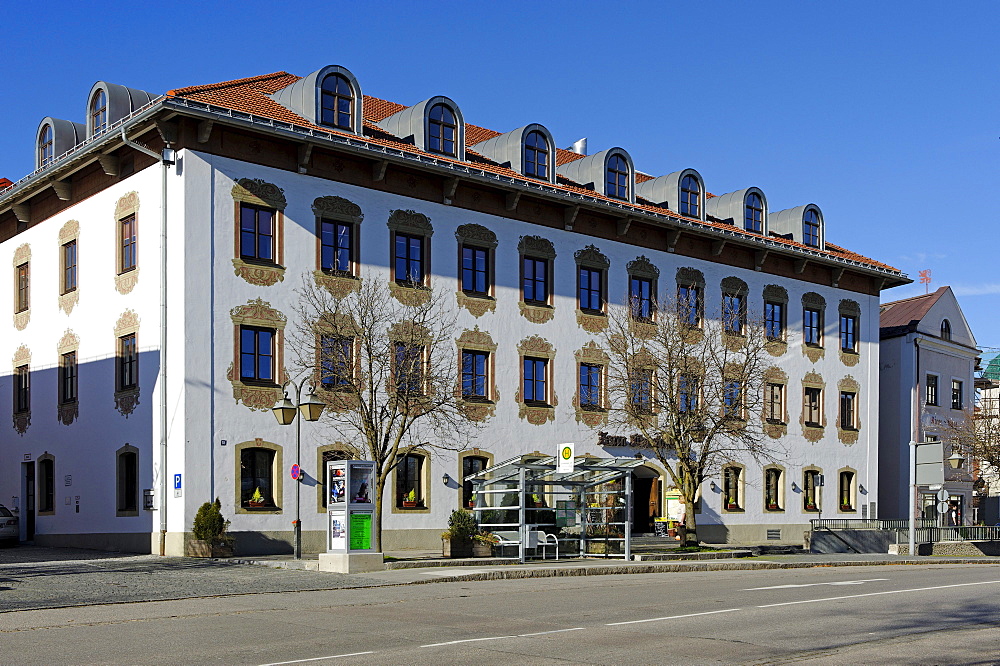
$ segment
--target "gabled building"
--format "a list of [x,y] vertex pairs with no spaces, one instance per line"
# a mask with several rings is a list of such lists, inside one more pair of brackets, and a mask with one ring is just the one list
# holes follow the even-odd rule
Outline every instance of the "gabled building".
[[[932,293],[882,304],[880,318],[880,361],[879,494],[878,518],[903,519],[908,518],[910,454],[910,442],[947,440],[950,419],[961,418],[973,410],[975,394],[975,372],[980,351],[951,287],[944,286]],[[953,469],[944,461],[953,451],[946,441],[941,462],[945,480],[944,487],[954,508],[949,519],[962,525],[972,520],[972,461],[967,461],[960,469]],[[922,486],[918,490],[919,516],[937,518],[937,490]]]
[[[480,417],[487,427],[457,455],[415,451],[394,471],[387,500],[384,548],[435,547],[451,510],[469,501],[463,477],[495,462],[576,442],[578,454],[634,455],[625,437],[600,437],[601,405],[580,409],[582,364],[588,381],[601,381],[602,357],[595,334],[604,326],[607,306],[641,283],[654,295],[696,294],[705,313],[720,312],[724,294],[769,317],[772,357],[766,411],[767,434],[789,455],[764,470],[736,458],[704,489],[699,533],[708,541],[796,540],[815,515],[868,516],[876,502],[878,311],[881,290],[909,282],[899,270],[831,243],[837,232],[814,203],[774,211],[756,186],[713,197],[699,171],[682,166],[661,177],[640,172],[626,149],[616,146],[590,155],[558,149],[552,130],[537,123],[500,133],[468,123],[457,101],[438,95],[408,106],[363,94],[361,81],[343,66],[326,66],[304,77],[282,72],[153,94],[100,81],[82,102],[84,122],[44,118],[34,139],[37,169],[0,192],[0,264],[7,266],[8,289],[0,289],[0,357],[11,361],[0,377],[0,494],[20,508],[25,536],[41,543],[181,553],[198,505],[219,496],[241,552],[287,551],[296,496],[303,501],[305,550],[321,549],[326,526],[322,488],[316,481],[324,461],[350,448],[317,425],[303,424],[302,484],[288,478],[295,451],[292,429],[280,427],[268,411],[279,400],[286,373],[285,331],[294,316],[295,288],[304,276],[332,289],[355,280],[385,280],[401,300],[413,289],[412,274],[398,276],[393,249],[400,238],[422,287],[454,294],[456,355],[471,348],[484,358]],[[633,525],[642,533],[676,496],[655,460],[635,471]],[[480,281],[464,282],[460,256],[481,258]],[[524,358],[533,362],[535,400],[525,400]],[[823,498],[822,476],[839,484],[834,497]]]

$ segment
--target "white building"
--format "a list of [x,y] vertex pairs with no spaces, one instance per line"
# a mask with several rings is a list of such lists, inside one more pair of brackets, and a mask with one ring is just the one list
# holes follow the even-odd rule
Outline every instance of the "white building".
[[[881,306],[880,394],[879,463],[879,494],[881,498],[878,517],[886,519],[908,518],[910,454],[910,441],[925,442],[948,439],[949,419],[961,418],[967,410],[971,413],[975,396],[974,373],[980,351],[959,305],[950,287],[945,286],[929,294],[886,303]],[[944,487],[958,511],[950,519],[965,525],[972,521],[972,466],[968,461],[958,470],[941,460],[945,480]],[[937,518],[937,491],[921,485],[918,489],[918,507],[925,518]],[[942,458],[948,458],[954,452],[946,442]]]
[[[575,441],[578,454],[633,455],[628,447],[600,445],[599,423],[578,409],[578,365],[591,357],[605,302],[627,292],[631,275],[647,280],[659,294],[674,294],[678,283],[697,288],[706,312],[720,311],[723,293],[737,293],[753,311],[768,311],[777,337],[768,389],[767,430],[790,454],[767,472],[734,460],[740,471],[736,507],[722,504],[723,476],[705,488],[698,532],[705,541],[798,540],[810,518],[871,516],[878,485],[878,311],[880,290],[909,282],[898,270],[829,243],[822,211],[813,204],[773,212],[757,187],[713,197],[694,168],[655,178],[638,172],[621,147],[586,156],[557,148],[550,131],[537,123],[503,134],[466,124],[456,102],[439,96],[409,107],[362,95],[360,84],[348,70],[331,65],[302,78],[282,72],[155,95],[99,82],[84,101],[86,125],[45,118],[36,139],[38,170],[0,192],[0,261],[11,267],[12,287],[0,292],[0,311],[11,313],[0,337],[0,357],[12,359],[0,381],[12,417],[0,430],[0,499],[20,508],[24,536],[40,543],[181,553],[198,505],[218,495],[243,553],[288,550],[297,485],[287,477],[294,455],[294,430],[279,426],[269,412],[285,379],[284,338],[300,278],[392,280],[391,239],[408,239],[429,287],[454,292],[461,319],[456,346],[486,351],[491,374],[486,427],[461,455],[416,456],[398,469],[392,498],[387,498],[385,548],[432,547],[463,492],[459,479],[479,466]],[[324,458],[344,448],[317,424],[303,424],[303,526],[306,550],[320,550],[325,527],[322,495],[315,481]],[[647,531],[650,515],[664,515],[671,493],[657,464],[651,460],[637,473],[635,531]],[[547,392],[542,405],[519,403],[520,356],[543,359]],[[479,252],[488,264],[484,287],[462,290],[460,250]],[[592,271],[601,305],[593,312],[580,308],[579,269]],[[545,295],[526,299],[520,272],[526,258],[535,262]],[[173,165],[154,159],[169,141]],[[331,267],[339,241],[349,261]],[[417,506],[403,506],[403,493],[414,488]],[[263,488],[263,502],[249,501],[257,487]],[[323,238],[323,227],[345,233]]]

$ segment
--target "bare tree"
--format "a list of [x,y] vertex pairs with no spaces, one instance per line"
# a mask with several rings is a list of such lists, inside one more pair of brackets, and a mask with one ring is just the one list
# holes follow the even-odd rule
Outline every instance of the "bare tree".
[[357,455],[375,462],[375,548],[382,548],[382,520],[386,486],[392,471],[406,455],[416,450],[463,449],[474,426],[462,413],[458,353],[453,335],[456,323],[455,309],[447,307],[442,296],[422,287],[391,285],[378,275],[355,281],[347,277],[320,287],[309,274],[297,290],[296,325],[290,341],[297,366],[315,371],[318,396],[328,404],[323,419],[343,441],[351,443]]
[[994,392],[993,396],[984,398],[976,408],[964,411],[962,415],[950,419],[941,433],[943,439],[952,443],[953,449],[972,461],[977,461],[982,476],[992,481],[1000,478],[1000,407]]
[[685,501],[685,519],[681,534],[684,545],[698,544],[695,507],[703,481],[729,462],[752,460],[760,463],[780,457],[777,442],[764,434],[762,413],[768,342],[762,322],[748,319],[743,302],[720,318],[704,318],[697,301],[656,304],[647,298],[611,308],[602,341],[609,358],[607,384],[608,426],[630,436],[630,445],[650,451],[663,466]]

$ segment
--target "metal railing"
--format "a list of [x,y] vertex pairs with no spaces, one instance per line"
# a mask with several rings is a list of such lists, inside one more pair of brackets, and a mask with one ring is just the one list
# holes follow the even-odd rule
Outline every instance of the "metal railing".
[[[906,520],[860,519],[814,519],[810,521],[813,532],[819,529],[830,530],[875,530],[879,529],[890,530],[908,529],[910,523]],[[936,519],[919,518],[916,522],[917,528],[930,528],[936,526]]]
[[[945,541],[995,541],[1000,540],[1000,526],[952,526],[948,527],[920,527],[915,530],[914,539],[916,543],[929,543]],[[909,531],[907,527],[900,529],[895,529],[897,544],[907,543],[909,539]]]

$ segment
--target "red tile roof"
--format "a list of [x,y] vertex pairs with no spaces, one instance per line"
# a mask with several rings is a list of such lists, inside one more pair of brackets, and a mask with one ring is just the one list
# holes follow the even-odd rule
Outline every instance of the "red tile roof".
[[[269,74],[211,84],[168,90],[167,96],[186,98],[309,128],[318,129],[335,134],[342,134],[329,127],[320,127],[272,100],[269,95],[302,78],[283,71]],[[364,99],[364,137],[373,143],[389,146],[404,151],[428,155],[437,159],[459,163],[464,161],[424,152],[379,128],[376,123],[408,107],[365,94]],[[467,148],[466,162],[472,162],[480,169],[523,180],[532,180]],[[826,243],[827,255],[864,263],[871,266],[898,272],[896,268],[832,244]],[[636,209],[661,214],[667,213],[708,227],[730,230],[735,229],[732,225],[711,221],[704,221],[688,218],[640,199],[634,205]],[[556,186],[564,190],[616,203],[621,202],[558,175]],[[466,144],[470,146],[500,135],[498,132],[466,123]],[[572,151],[556,148],[556,165],[560,166],[585,157]],[[784,238],[771,238],[776,241],[791,247],[814,249]],[[653,177],[636,172],[636,182],[643,182]],[[705,194],[710,198],[715,195]]]
[[884,329],[889,328],[904,327],[913,331],[930,309],[947,290],[949,286],[944,286],[931,293],[881,304],[880,309],[880,328]]

